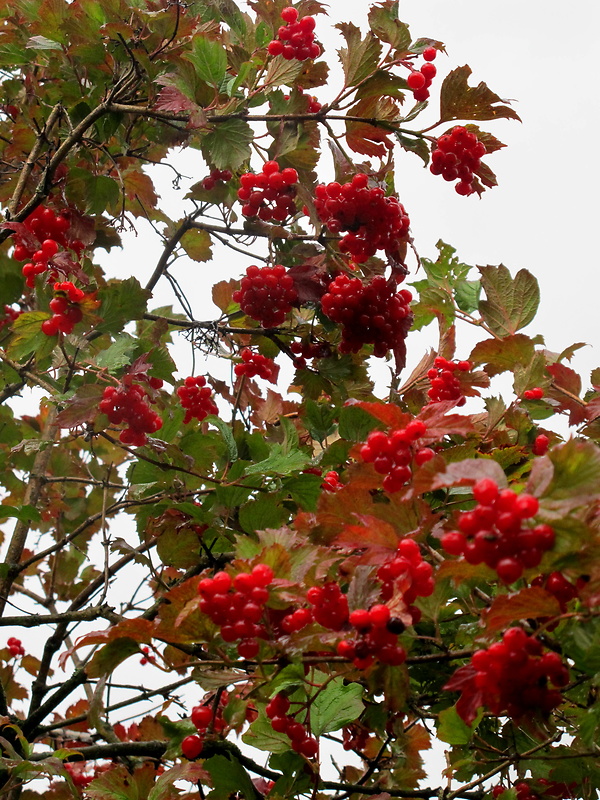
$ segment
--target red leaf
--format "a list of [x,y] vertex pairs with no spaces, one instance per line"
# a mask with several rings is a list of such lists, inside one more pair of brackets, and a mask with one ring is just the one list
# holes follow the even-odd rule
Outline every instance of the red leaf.
[[491,459],[482,459],[468,459],[447,465],[446,470],[435,477],[432,483],[432,490],[444,487],[462,485],[471,485],[482,478],[491,478],[502,488],[506,488],[507,480],[503,470],[497,462]]
[[303,264],[293,266],[288,269],[288,273],[294,280],[294,287],[298,294],[298,304],[301,305],[308,302],[317,303],[326,292],[332,279],[330,274],[323,265],[323,257],[313,259],[309,259]]
[[482,620],[488,632],[504,630],[512,623],[521,619],[533,619],[558,616],[561,612],[560,605],[555,597],[544,589],[540,587],[532,586],[515,593],[496,597],[491,606],[482,612]]
[[192,111],[197,108],[197,104],[192,101],[178,89],[174,86],[164,86],[159,93],[155,105],[156,109],[162,111],[180,112],[185,111]]
[[411,415],[404,412],[396,405],[377,402],[371,402],[348,400],[345,405],[357,405],[371,415],[393,429],[399,429],[405,427],[412,419]]

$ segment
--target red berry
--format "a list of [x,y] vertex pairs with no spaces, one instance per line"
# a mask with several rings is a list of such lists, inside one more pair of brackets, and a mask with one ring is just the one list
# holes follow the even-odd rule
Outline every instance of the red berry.
[[183,739],[181,746],[182,753],[187,759],[192,760],[196,759],[202,751],[203,745],[203,741],[201,737],[197,735],[190,735]]

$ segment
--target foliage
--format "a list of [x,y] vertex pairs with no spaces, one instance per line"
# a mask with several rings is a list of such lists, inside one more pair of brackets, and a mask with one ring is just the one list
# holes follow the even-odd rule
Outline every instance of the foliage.
[[[413,38],[392,0],[372,6],[368,31],[340,23],[342,85],[336,92],[328,75],[332,54],[286,56],[281,16],[284,0],[254,0],[244,12],[231,0],[24,0],[4,6],[0,42],[0,199],[6,218],[0,229],[0,443],[4,561],[0,569],[0,622],[16,632],[0,650],[0,785],[6,798],[169,799],[179,797],[414,797],[479,798],[486,795],[593,798],[600,787],[598,757],[600,646],[599,599],[600,372],[587,392],[568,362],[578,344],[554,354],[525,331],[540,304],[537,280],[525,269],[469,266],[443,241],[409,290],[401,288],[417,249],[408,231],[411,199],[394,194],[395,157],[431,160],[451,134],[453,151],[441,174],[464,196],[497,183],[485,159],[504,145],[478,124],[519,117],[465,65],[436,80],[433,63],[445,45],[430,37]],[[216,281],[212,290],[216,318],[199,322],[187,297],[177,312],[161,303],[160,289],[187,260],[214,263],[218,243],[242,254],[241,281]],[[121,246],[121,232],[140,218],[150,222],[163,244],[146,287],[132,274],[110,279],[100,265],[100,251]],[[171,220],[159,201],[148,164],[167,164],[176,147],[193,149],[207,171],[190,189],[180,218]],[[231,380],[208,375],[180,376],[171,345],[183,335],[195,350],[231,362]],[[427,352],[409,377],[399,378],[411,333],[436,322],[440,333],[436,352]],[[433,737],[447,744],[448,790],[428,784],[422,758]],[[296,7],[310,42],[327,25],[318,0],[301,0]],[[393,377],[386,397],[378,397],[369,368],[371,356],[387,360]],[[7,402],[34,387],[43,394],[37,416],[19,416]],[[455,353],[455,325],[474,324],[483,337],[470,353]],[[508,403],[488,392],[491,377],[511,373],[515,397]],[[542,423],[563,414],[576,432],[566,442]],[[428,87],[440,93],[438,122],[425,128],[420,115],[435,104]],[[332,151],[336,181],[324,184],[320,158]],[[322,776],[332,747],[340,769],[337,781]],[[28,653],[18,636],[27,627],[36,631],[35,653]]]

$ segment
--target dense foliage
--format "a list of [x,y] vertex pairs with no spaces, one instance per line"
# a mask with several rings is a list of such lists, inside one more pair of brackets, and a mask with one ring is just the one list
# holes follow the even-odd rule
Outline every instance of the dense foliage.
[[[534,320],[540,295],[534,275],[500,266],[471,268],[443,241],[432,259],[420,256],[410,230],[410,197],[398,196],[394,181],[395,160],[421,158],[432,192],[450,184],[467,204],[497,183],[487,161],[503,144],[478,124],[519,117],[484,83],[471,85],[468,65],[437,76],[444,43],[412,36],[392,0],[371,7],[366,30],[340,23],[342,85],[335,89],[328,65],[336,60],[319,39],[328,21],[318,0],[252,0],[245,12],[231,0],[15,0],[0,9],[0,200],[5,216],[0,228],[0,440],[4,563],[0,567],[0,622],[10,635],[0,645],[0,791],[8,798],[120,800],[188,798],[402,797],[524,800],[596,797],[599,786],[600,591],[600,369],[586,392],[569,362],[578,345],[553,354],[540,338],[520,332]],[[124,229],[148,221],[160,242],[154,270],[146,286],[132,273],[109,279],[104,268]],[[155,191],[152,168],[190,147],[199,173],[177,220],[169,218]],[[214,319],[199,321],[194,298],[178,290],[178,272],[191,262],[209,263]],[[438,344],[404,377],[410,331],[438,325]],[[422,758],[434,740],[446,743],[445,785],[427,777]],[[239,280],[217,280],[216,246],[230,248],[242,266]],[[184,335],[197,355],[194,375],[178,370],[173,343]],[[470,353],[456,352],[456,326],[475,325],[482,337]],[[37,416],[19,415],[17,398],[33,388],[43,395]],[[371,366],[387,360],[391,377],[384,399],[375,393]],[[489,391],[491,377],[512,374],[514,394],[507,402]],[[566,415],[573,435],[565,440],[543,424],[555,415]],[[217,357],[231,366],[228,380],[207,373]],[[439,104],[439,120],[423,128],[421,113]],[[160,303],[163,284],[175,289],[177,307]]]

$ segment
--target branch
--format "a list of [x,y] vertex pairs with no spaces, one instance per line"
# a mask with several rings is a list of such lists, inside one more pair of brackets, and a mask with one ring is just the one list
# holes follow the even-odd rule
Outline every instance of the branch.
[[0,627],[7,626],[16,626],[25,628],[34,627],[46,624],[67,623],[71,622],[90,621],[103,617],[112,622],[116,622],[120,619],[112,607],[106,605],[102,605],[75,612],[51,614],[32,614],[25,616],[15,616],[9,617],[5,616],[0,619]]
[[158,281],[163,274],[168,265],[168,260],[175,249],[186,232],[192,228],[192,224],[197,216],[202,212],[198,210],[189,216],[186,216],[182,223],[166,242],[160,258],[152,275],[144,288],[148,291],[152,291]]
[[[57,409],[53,407],[49,410],[44,431],[40,440],[48,444],[37,452],[23,499],[23,506],[37,506],[43,485],[43,477],[47,469],[52,451],[51,445],[56,435],[58,428],[56,421],[57,415]],[[20,571],[20,561],[30,528],[31,522],[18,520],[15,526],[9,547],[6,554],[5,561],[8,567],[7,572],[0,585],[0,617],[2,616],[13,583]]]

